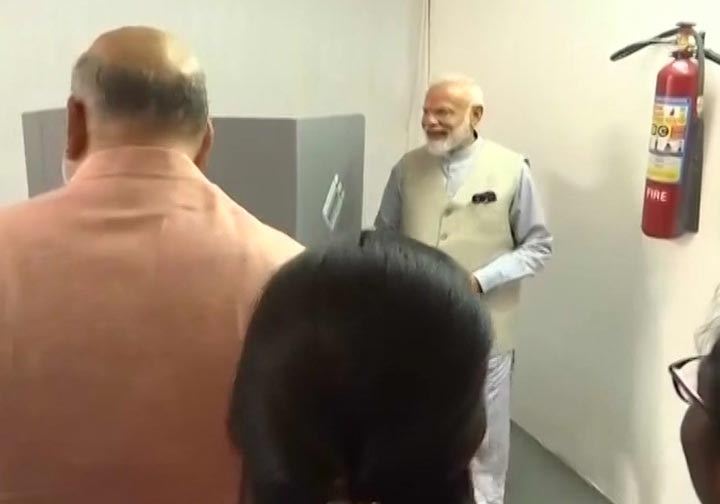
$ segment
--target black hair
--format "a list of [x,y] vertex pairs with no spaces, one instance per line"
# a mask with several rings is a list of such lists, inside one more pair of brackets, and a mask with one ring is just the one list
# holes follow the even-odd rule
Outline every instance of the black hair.
[[96,56],[86,53],[76,63],[73,74],[74,93],[79,87],[88,88],[100,113],[111,118],[141,120],[150,124],[189,134],[198,134],[205,129],[209,115],[209,111],[205,77],[203,73],[163,75],[148,71],[130,68],[106,63]]
[[445,254],[409,239],[378,232],[363,232],[359,242],[336,244],[324,250],[308,250],[280,270],[266,288],[249,327],[234,386],[229,417],[230,434],[241,454],[254,504],[324,504],[331,500],[334,484],[343,481],[345,498],[353,502],[374,501],[384,504],[416,504],[426,502],[453,504],[473,502],[468,466],[485,433],[484,386],[491,343],[491,327],[488,316],[472,292],[467,274]]

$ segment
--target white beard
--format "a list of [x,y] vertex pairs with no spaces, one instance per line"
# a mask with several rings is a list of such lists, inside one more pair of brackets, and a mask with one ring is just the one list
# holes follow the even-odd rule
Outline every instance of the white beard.
[[450,132],[446,137],[440,140],[434,140],[427,137],[426,149],[431,155],[440,157],[448,154],[464,143],[470,138],[467,133],[468,130],[472,132],[469,121],[467,123]]
[[452,144],[452,140],[449,136],[441,140],[434,140],[428,139],[426,144],[426,148],[431,155],[440,157],[448,154],[454,147]]

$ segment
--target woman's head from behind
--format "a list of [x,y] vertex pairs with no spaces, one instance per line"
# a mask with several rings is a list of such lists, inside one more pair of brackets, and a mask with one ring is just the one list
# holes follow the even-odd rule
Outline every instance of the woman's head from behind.
[[472,493],[466,469],[486,430],[482,395],[491,343],[489,322],[467,283],[467,275],[444,254],[409,240],[366,231],[358,243],[339,244],[322,251],[308,251],[284,267],[268,285],[250,325],[236,381],[231,410],[230,430],[241,451],[255,504],[290,503],[323,504],[335,498],[356,502],[411,503],[435,501],[450,504],[470,501]]

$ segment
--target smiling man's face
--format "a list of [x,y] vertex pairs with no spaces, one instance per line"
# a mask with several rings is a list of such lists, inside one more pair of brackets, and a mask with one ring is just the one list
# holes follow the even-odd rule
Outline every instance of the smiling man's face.
[[440,156],[445,155],[461,146],[470,144],[474,137],[474,130],[482,116],[482,106],[472,106],[470,93],[466,87],[458,84],[444,83],[430,88],[427,92],[423,110],[422,126],[427,138],[427,148],[432,154]]

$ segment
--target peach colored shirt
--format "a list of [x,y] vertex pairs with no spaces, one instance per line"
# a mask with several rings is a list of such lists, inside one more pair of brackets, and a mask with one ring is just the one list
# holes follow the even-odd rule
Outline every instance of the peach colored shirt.
[[303,249],[292,239],[258,221],[207,180],[190,159],[176,152],[149,148],[121,148],[97,153],[82,164],[73,180],[64,188],[0,211],[0,502],[7,504],[236,504],[240,480],[239,463],[226,436],[226,413],[236,363],[253,305],[264,284],[278,267]]

